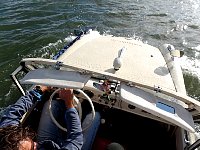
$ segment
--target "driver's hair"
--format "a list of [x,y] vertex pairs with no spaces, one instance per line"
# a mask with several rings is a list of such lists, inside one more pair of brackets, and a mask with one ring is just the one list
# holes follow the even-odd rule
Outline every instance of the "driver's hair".
[[18,150],[18,145],[21,140],[26,139],[27,139],[27,138],[32,140],[34,139],[36,135],[35,132],[28,127],[23,127],[20,125],[16,126],[8,126],[0,128],[0,149],[3,150]]
[[[0,150],[18,150],[18,145],[21,140],[27,139],[31,139],[31,140],[35,139],[36,135],[36,132],[30,128],[29,127],[25,127],[21,124],[17,125],[12,125],[4,127],[0,127]],[[49,100],[50,95],[52,94],[53,90],[48,90],[50,91],[45,91],[42,96],[42,101],[43,103],[48,100]],[[56,92],[55,97],[59,95]]]

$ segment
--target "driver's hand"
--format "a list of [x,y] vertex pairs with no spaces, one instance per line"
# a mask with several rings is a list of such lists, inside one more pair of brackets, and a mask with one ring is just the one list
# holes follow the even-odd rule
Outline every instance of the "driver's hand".
[[52,87],[40,85],[40,88],[43,93],[52,89]]
[[73,96],[73,90],[71,89],[61,89],[59,92],[59,96],[63,101],[64,99],[65,104],[67,108],[74,108],[73,99],[74,94]]
[[53,89],[53,87],[41,85],[36,85],[35,88],[36,90],[42,92],[42,94],[46,92],[51,92]]

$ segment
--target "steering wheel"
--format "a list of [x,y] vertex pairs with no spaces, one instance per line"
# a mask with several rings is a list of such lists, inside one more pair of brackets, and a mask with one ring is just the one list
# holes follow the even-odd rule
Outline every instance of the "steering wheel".
[[[50,116],[52,120],[56,125],[57,127],[66,132],[67,132],[67,129],[63,127],[58,123],[54,117],[52,112],[51,109],[51,104],[53,97],[57,92],[61,90],[59,87],[58,89],[54,91],[51,95],[49,99],[49,108]],[[91,99],[90,98],[86,93],[79,89],[77,89],[75,90],[83,94],[86,98],[90,104],[90,105],[92,109],[92,118],[88,125],[82,129],[84,131],[89,128],[93,121],[95,117],[95,111],[94,106]],[[74,96],[74,100],[77,105],[77,110],[79,115],[80,121],[82,118],[82,109],[81,104],[76,96]]]

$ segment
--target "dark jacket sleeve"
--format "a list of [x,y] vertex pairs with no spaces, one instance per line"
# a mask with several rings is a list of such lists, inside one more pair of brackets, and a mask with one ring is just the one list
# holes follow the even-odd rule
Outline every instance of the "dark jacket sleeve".
[[3,115],[0,122],[0,127],[5,127],[11,125],[17,125],[21,122],[20,121],[25,113],[30,109],[28,108],[31,108],[36,100],[38,100],[41,95],[35,91],[33,90],[34,91],[27,92],[25,96],[23,96],[14,104],[7,108],[7,109]]
[[83,136],[82,131],[81,124],[78,114],[77,110],[75,108],[71,108],[67,110],[65,115],[65,119],[67,128],[67,139],[65,140],[61,149],[64,150],[81,150],[83,143]]

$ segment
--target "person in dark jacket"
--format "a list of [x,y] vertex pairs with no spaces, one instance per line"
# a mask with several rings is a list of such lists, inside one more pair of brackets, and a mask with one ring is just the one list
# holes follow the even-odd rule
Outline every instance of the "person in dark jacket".
[[[73,104],[73,91],[68,89],[69,90],[64,90],[59,91],[59,98],[63,100],[52,100],[52,112],[55,118],[61,118],[61,123],[66,126],[68,131],[64,133],[53,123],[47,111],[48,107],[48,100],[45,104],[43,110],[38,129],[37,139],[37,143],[32,140],[35,139],[36,134],[27,127],[21,127],[20,121],[25,113],[32,107],[35,102],[40,99],[42,93],[49,89],[46,87],[42,87],[40,93],[35,89],[29,92],[24,96],[23,96],[14,104],[10,107],[2,117],[0,123],[0,146],[1,150],[37,150],[35,149],[44,150],[81,150],[83,143],[83,135],[82,131],[81,124],[78,114]],[[95,129],[99,127],[100,121],[100,117],[97,112],[97,117],[95,123]],[[91,144],[85,147],[89,149],[88,146],[91,147]],[[90,131],[94,134],[97,132]],[[92,140],[91,138],[86,140]]]

